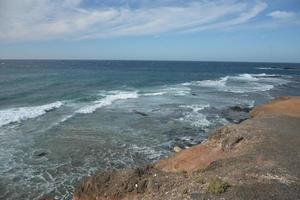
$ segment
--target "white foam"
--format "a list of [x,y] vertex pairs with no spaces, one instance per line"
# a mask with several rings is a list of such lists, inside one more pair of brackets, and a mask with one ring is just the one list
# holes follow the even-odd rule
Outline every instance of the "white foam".
[[76,111],[78,113],[85,114],[89,114],[94,112],[98,109],[102,107],[111,105],[112,104],[116,101],[121,100],[131,99],[138,98],[139,96],[137,92],[138,91],[110,91],[108,95],[101,99],[93,102],[92,105],[89,105],[82,108]]
[[192,109],[192,112],[183,112],[184,116],[179,119],[180,121],[188,123],[192,125],[192,126],[204,128],[204,127],[208,127],[211,123],[211,122],[207,120],[205,115],[199,112],[200,111],[210,106],[209,104],[203,105],[195,104],[191,104],[193,105],[182,105],[179,107],[184,108]]
[[191,109],[194,111],[192,112],[197,112],[202,110],[210,106],[209,104],[202,105],[198,104],[194,104],[190,105],[182,105],[178,107]]
[[160,151],[156,150],[153,148],[145,146],[139,146],[135,144],[133,144],[130,148],[136,153],[141,154],[152,160],[156,160],[162,157],[163,153],[164,155],[163,151]]
[[270,77],[279,76],[275,74],[271,74],[261,73],[259,74],[251,74],[251,76],[260,78],[261,77]]
[[244,81],[259,81],[257,80],[259,79],[254,76],[250,74],[240,74],[236,76],[229,76],[229,79]]
[[153,91],[154,92],[144,93],[146,94],[141,94],[141,96],[156,96],[167,95],[180,96],[184,96],[190,94],[191,90],[191,88],[187,87],[182,84],[178,84],[180,85],[176,85],[164,86],[158,89]]
[[64,116],[60,121],[62,123],[66,121],[72,117],[73,117],[72,113],[71,115]]
[[147,93],[141,95],[143,96],[158,96],[167,94],[167,92],[154,92],[152,93]]
[[163,89],[163,92],[165,92],[171,95],[178,96],[184,96],[190,94],[191,90],[191,88],[180,85],[175,85],[177,86],[168,87]]
[[23,107],[13,108],[2,110],[0,110],[0,127],[11,123],[24,121],[25,120],[35,118],[45,114],[50,111],[55,109],[58,108],[64,104],[60,101],[58,101],[56,102],[44,105],[39,106]]
[[205,128],[203,127],[208,127],[211,123],[211,122],[207,120],[205,115],[201,113],[198,113],[193,112],[189,113],[185,113],[187,114],[185,116],[180,118],[179,120],[190,124],[193,126],[198,127]]
[[270,67],[259,67],[255,69],[266,70],[280,70],[280,68]]
[[267,91],[273,89],[275,86],[283,84],[290,82],[289,81],[282,78],[278,78],[278,75],[274,74],[268,74],[264,73],[258,74],[250,74],[244,73],[246,74],[240,74],[232,76],[226,76],[219,79],[213,80],[194,81],[194,82],[185,83],[181,84],[185,86],[190,86],[190,85],[194,86],[203,87],[214,88],[219,91],[222,91],[236,93],[254,92],[261,91]]
[[226,77],[223,77],[217,80],[208,80],[198,81],[197,80],[196,85],[204,87],[217,87],[221,88],[226,86],[226,83],[229,77],[228,76],[224,76]]
[[252,92],[267,91],[273,89],[274,87],[273,85],[263,84],[256,84],[254,85],[250,85],[246,87],[244,87],[234,86],[225,88],[223,91],[235,93],[242,93],[240,94],[247,92]]

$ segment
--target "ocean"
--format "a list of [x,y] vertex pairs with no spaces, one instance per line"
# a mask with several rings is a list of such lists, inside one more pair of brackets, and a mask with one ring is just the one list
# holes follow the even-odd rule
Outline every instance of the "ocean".
[[217,127],[230,123],[237,123],[246,118],[246,114],[235,110],[245,110],[281,95],[300,95],[300,64],[219,62],[131,61],[63,60],[0,60],[0,199],[38,199],[47,194],[52,194],[58,199],[71,199],[73,189],[84,176],[92,175],[98,170],[109,170],[141,166],[171,155],[173,146],[185,148],[201,143]]

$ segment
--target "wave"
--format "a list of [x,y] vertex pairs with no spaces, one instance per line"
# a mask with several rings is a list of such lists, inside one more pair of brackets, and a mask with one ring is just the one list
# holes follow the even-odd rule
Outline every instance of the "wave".
[[205,115],[201,113],[197,113],[193,112],[192,113],[188,113],[183,117],[182,117],[179,119],[180,121],[188,123],[193,126],[201,128],[205,128],[210,126],[211,124],[212,123],[208,120],[207,119]]
[[193,112],[197,112],[203,110],[208,107],[210,107],[210,106],[209,104],[201,105],[197,104],[194,104],[190,105],[182,105],[178,107],[183,108],[192,109]]
[[267,75],[265,74],[257,74],[255,75],[251,74],[240,74],[236,76],[229,76],[229,79],[244,81],[257,81],[260,79],[256,78],[263,75]]
[[73,117],[72,113],[71,115],[67,115],[63,117],[60,121],[60,123],[62,123]]
[[167,86],[165,85],[157,89],[151,90],[146,93],[139,93],[140,96],[146,96],[144,97],[153,96],[161,96],[165,95],[178,96],[184,96],[190,94],[191,90],[192,89],[181,84],[176,84],[178,85],[171,85]]
[[282,68],[276,67],[258,67],[255,69],[266,70],[282,70]]
[[191,88],[184,86],[180,85],[176,85],[174,86],[169,86],[161,89],[164,93],[176,96],[184,96],[190,94],[191,90]]
[[139,96],[137,92],[138,91],[110,91],[105,97],[99,100],[93,102],[92,105],[89,105],[82,108],[76,111],[78,113],[85,114],[89,114],[94,112],[98,109],[102,107],[111,105],[112,104],[116,101],[121,100],[131,99],[138,98]]
[[258,67],[255,69],[268,70],[273,70],[275,68],[269,67]]
[[224,77],[218,80],[210,80],[198,81],[197,84],[198,84],[205,87],[225,87],[227,81],[229,77],[227,76],[225,77]]
[[0,127],[11,123],[20,122],[29,119],[35,118],[45,114],[48,112],[58,108],[62,106],[63,104],[64,103],[60,101],[56,101],[56,102],[44,105],[39,106],[23,107],[13,108],[2,110],[0,110]]
[[224,89],[223,91],[228,92],[235,93],[239,93],[243,94],[241,93],[252,92],[259,92],[259,91],[261,92],[268,91],[274,88],[274,86],[273,85],[263,84],[257,84],[255,85],[254,85],[246,87],[240,87],[238,86],[229,88],[229,87]]
[[206,80],[191,82],[184,83],[181,85],[188,86],[195,86],[212,87],[224,87],[229,77],[227,76],[221,78],[220,79],[214,80]]
[[268,74],[263,73],[259,74],[240,74],[232,76],[227,76],[214,80],[206,80],[184,83],[181,85],[188,86],[195,86],[209,88],[214,88],[220,91],[236,93],[243,93],[250,92],[267,91],[273,89],[274,87],[275,86],[287,83],[290,81],[283,79],[280,75],[272,74]]
[[183,122],[188,123],[193,126],[203,128],[207,127],[211,125],[211,123],[206,117],[204,114],[199,112],[200,111],[210,106],[209,104],[202,105],[196,104],[192,104],[194,105],[181,105],[180,108],[188,109],[192,109],[192,112],[188,111],[187,112],[183,112],[184,117],[178,118],[180,119],[178,120]]
[[167,94],[167,92],[154,92],[152,93],[147,93],[141,95],[143,96],[158,96]]
[[166,85],[149,93],[142,94],[142,96],[150,96],[167,95],[180,96],[184,96],[190,94],[191,90],[191,88],[184,86],[186,85],[180,84],[176,84],[178,85]]
[[143,155],[144,156],[151,160],[156,161],[161,158],[165,154],[164,150],[160,149],[159,150],[152,147],[143,146],[139,146],[135,144],[134,144],[129,147],[130,148],[132,152]]

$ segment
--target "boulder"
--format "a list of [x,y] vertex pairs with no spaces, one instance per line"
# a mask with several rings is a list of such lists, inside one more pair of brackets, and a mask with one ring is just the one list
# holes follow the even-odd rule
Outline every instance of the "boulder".
[[173,147],[173,151],[177,153],[183,150],[183,149],[178,146],[174,146],[176,147]]

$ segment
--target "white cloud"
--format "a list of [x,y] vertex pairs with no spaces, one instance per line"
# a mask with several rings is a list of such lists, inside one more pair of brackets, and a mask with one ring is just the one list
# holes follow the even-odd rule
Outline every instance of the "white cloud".
[[209,1],[205,0],[186,3],[181,5],[172,3],[172,1],[164,1],[164,4],[152,6],[142,6],[133,8],[129,6],[107,7],[98,7],[88,8],[81,5],[85,2],[81,0],[0,0],[0,40],[29,40],[53,38],[78,39],[113,37],[126,36],[153,35],[162,34],[168,32],[192,32],[213,29],[232,27],[249,22],[262,12],[268,6],[264,3],[260,2],[253,3],[230,0]]
[[222,21],[218,23],[215,23],[204,26],[202,26],[185,31],[188,32],[192,32],[210,29],[216,29],[230,27],[235,26],[240,24],[244,24],[248,22],[250,20],[255,17],[261,12],[266,9],[267,5],[266,3],[258,2],[254,7],[246,11],[239,14],[240,15],[231,19]]
[[296,16],[296,13],[292,12],[284,11],[274,11],[268,14],[268,16],[269,16],[276,19],[287,19],[292,18]]

